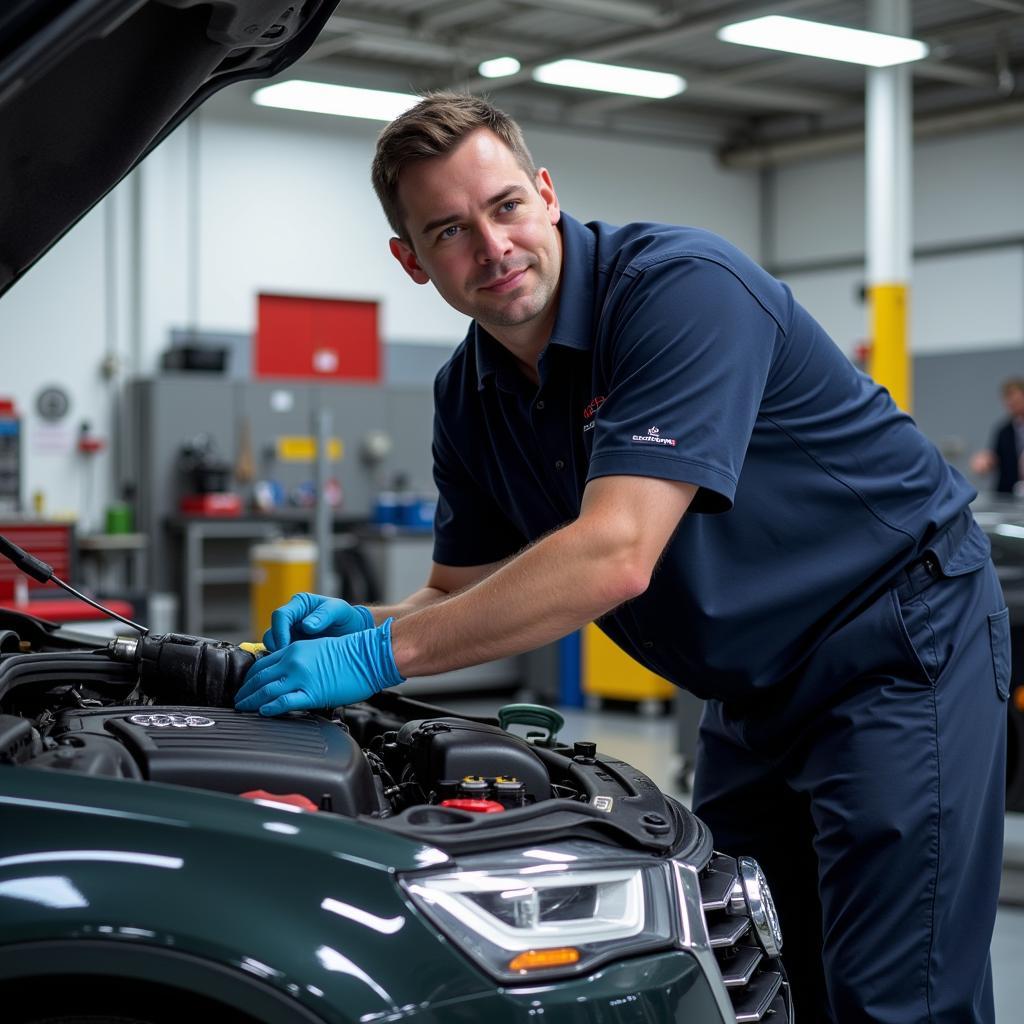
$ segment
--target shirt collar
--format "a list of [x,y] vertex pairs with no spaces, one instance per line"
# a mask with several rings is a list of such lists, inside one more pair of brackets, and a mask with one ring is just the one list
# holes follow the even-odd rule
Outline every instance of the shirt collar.
[[[591,349],[593,338],[594,306],[596,262],[596,239],[589,227],[562,212],[559,224],[563,245],[558,312],[549,343],[583,351]],[[502,367],[512,367],[512,356],[474,320],[472,328],[478,379],[478,390],[482,390],[487,377],[498,373]]]

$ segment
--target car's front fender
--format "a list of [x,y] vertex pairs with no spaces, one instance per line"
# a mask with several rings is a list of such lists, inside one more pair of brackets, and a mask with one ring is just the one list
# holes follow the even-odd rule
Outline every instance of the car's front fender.
[[288,812],[237,798],[151,783],[91,778],[13,767],[0,768],[0,979],[25,972],[33,955],[55,942],[65,952],[49,972],[43,956],[33,956],[30,974],[75,973],[75,958],[87,974],[103,961],[112,977],[129,967],[161,982],[178,970],[173,954],[210,968],[209,985],[221,977],[217,998],[236,1006],[234,981],[269,989],[324,1019],[347,1023],[461,998],[487,990],[486,982],[405,901],[393,875],[445,859],[437,850],[338,816]]

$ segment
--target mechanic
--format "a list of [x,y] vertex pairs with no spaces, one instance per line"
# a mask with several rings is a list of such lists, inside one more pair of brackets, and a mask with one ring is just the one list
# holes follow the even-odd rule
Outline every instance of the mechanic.
[[1024,379],[1014,377],[1004,381],[1001,387],[1003,403],[1008,416],[994,428],[990,448],[975,453],[970,460],[970,470],[979,475],[995,474],[995,491],[1000,494],[1011,495],[1018,493],[1024,474],[1022,463],[1024,459]]
[[549,170],[535,168],[517,124],[477,96],[430,94],[384,129],[377,145],[372,180],[393,229],[390,250],[414,283],[431,283],[449,304],[472,319],[466,338],[436,377],[434,455],[439,494],[433,568],[426,586],[398,606],[369,609],[318,595],[299,595],[274,613],[265,641],[274,652],[253,666],[236,706],[266,714],[350,703],[403,680],[517,654],[557,639],[593,620],[638,662],[705,699],[693,808],[711,826],[717,849],[758,857],[776,894],[798,1021],[993,1021],[989,952],[1001,867],[1009,658],[1007,614],[985,540],[967,508],[975,493],[879,387],[856,369],[782,284],[724,240],[704,230],[660,224],[583,224],[561,212]]

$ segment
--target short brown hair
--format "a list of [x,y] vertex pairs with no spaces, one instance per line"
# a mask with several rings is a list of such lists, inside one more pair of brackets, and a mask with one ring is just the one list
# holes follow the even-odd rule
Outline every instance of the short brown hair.
[[401,171],[411,163],[451,153],[471,132],[484,127],[492,132],[509,148],[532,181],[536,175],[536,169],[519,126],[514,120],[482,98],[471,94],[446,91],[433,91],[425,94],[419,103],[389,123],[378,138],[371,174],[374,189],[392,229],[396,235],[408,241],[404,215],[398,199],[398,183]]
[[1005,398],[1011,391],[1017,391],[1024,392],[1024,378],[1016,377],[1012,377],[1003,381],[1001,388],[1001,393]]

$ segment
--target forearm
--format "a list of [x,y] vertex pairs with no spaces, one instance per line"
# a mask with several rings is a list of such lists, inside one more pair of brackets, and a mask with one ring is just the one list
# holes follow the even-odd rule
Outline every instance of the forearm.
[[393,627],[392,636],[395,661],[402,676],[429,675],[527,651],[557,639],[600,616],[647,587],[647,574],[635,562],[635,552],[621,537],[578,520],[544,538],[480,582],[452,596],[431,601],[407,612]]
[[425,587],[406,598],[401,602],[391,605],[374,605],[368,606],[376,625],[381,625],[388,617],[400,619],[410,614],[444,601],[451,596],[448,592],[432,587]]

